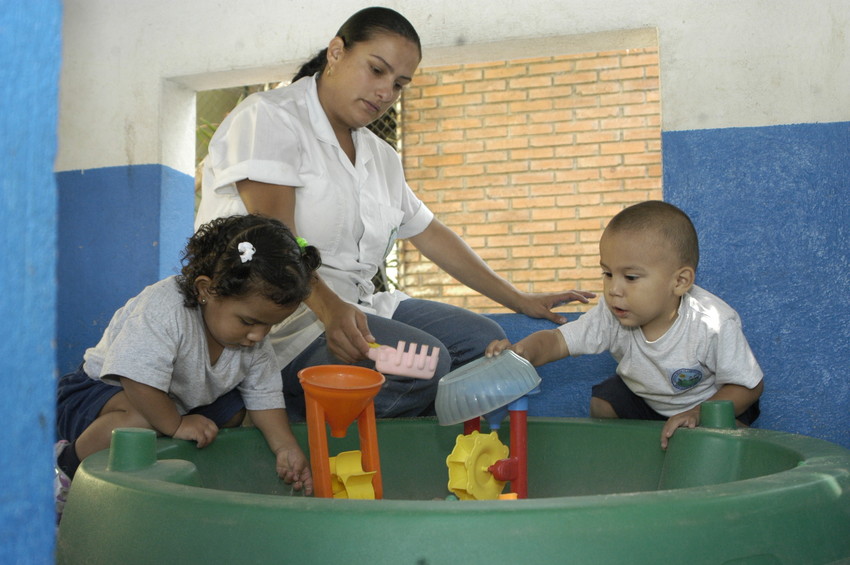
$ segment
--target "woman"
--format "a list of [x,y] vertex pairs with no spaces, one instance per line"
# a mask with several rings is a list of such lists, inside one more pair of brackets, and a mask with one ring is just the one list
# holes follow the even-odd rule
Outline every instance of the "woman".
[[259,213],[280,219],[322,252],[321,278],[303,308],[274,331],[271,338],[282,369],[284,392],[290,417],[304,412],[303,394],[296,374],[302,367],[332,363],[371,365],[366,356],[371,341],[394,346],[399,340],[440,348],[440,359],[434,379],[420,380],[390,376],[374,402],[378,417],[431,415],[438,379],[449,371],[483,355],[487,343],[505,337],[501,328],[488,318],[443,303],[409,298],[399,292],[375,294],[371,279],[398,238],[408,238],[422,254],[464,284],[513,310],[530,316],[562,321],[550,308],[574,300],[585,302],[594,294],[576,291],[541,295],[524,294],[493,272],[455,233],[439,221],[407,186],[398,154],[364,126],[379,118],[396,100],[412,78],[421,59],[421,45],[416,31],[402,15],[385,8],[367,8],[353,15],[319,54],[303,66],[290,86],[250,96],[225,119],[211,141],[203,175],[202,199],[196,225],[227,214]]

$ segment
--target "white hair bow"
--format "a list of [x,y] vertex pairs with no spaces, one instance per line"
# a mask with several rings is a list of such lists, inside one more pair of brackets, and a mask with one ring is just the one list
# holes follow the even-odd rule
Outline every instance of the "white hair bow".
[[251,261],[256,251],[255,247],[248,241],[239,243],[237,248],[242,262],[243,263]]

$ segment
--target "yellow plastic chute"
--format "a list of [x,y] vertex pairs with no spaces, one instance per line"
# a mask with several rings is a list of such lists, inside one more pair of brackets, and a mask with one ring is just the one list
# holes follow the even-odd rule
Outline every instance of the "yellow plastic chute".
[[363,499],[375,500],[375,493],[372,479],[376,471],[364,471],[362,467],[362,455],[360,450],[351,451],[341,452],[334,457],[329,458],[330,464],[331,484],[334,498]]

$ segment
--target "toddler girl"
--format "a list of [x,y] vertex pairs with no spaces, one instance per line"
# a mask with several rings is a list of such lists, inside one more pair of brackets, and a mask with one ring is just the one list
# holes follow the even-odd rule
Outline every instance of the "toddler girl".
[[310,495],[313,483],[307,461],[290,429],[280,384],[280,374],[272,347],[265,338],[271,327],[287,318],[309,294],[321,261],[317,249],[296,237],[279,221],[255,215],[218,218],[201,227],[188,242],[180,275],[170,277],[149,286],[115,313],[98,344],[86,351],[83,363],[76,372],[63,376],[58,383],[56,466],[55,492],[58,516],[62,510],[70,482],[82,459],[109,446],[113,429],[121,427],[149,428],[164,436],[194,441],[200,449],[214,441],[220,428],[240,425],[246,413],[263,434],[276,458],[276,470],[283,480]]

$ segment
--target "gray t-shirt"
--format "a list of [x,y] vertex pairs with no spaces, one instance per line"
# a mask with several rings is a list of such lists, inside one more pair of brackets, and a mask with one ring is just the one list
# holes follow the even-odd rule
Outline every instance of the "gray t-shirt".
[[145,288],[115,313],[98,344],[86,351],[84,369],[90,377],[110,384],[119,385],[115,376],[121,376],[166,392],[174,401],[180,414],[185,414],[197,407],[207,405],[237,387],[248,410],[258,410],[284,408],[282,385],[274,353],[267,339],[251,347],[225,348],[214,366],[210,364],[204,321],[199,307],[185,308],[175,277],[170,277]]
[[607,307],[602,296],[598,305],[572,322],[559,327],[572,356],[609,351],[618,362],[617,373],[628,387],[658,413],[669,417],[689,409],[709,399],[725,384],[734,384],[753,389],[762,379],[762,372],[743,333],[740,319],[736,311],[719,298],[696,285],[681,300],[677,320],[663,336],[654,341],[648,341],[640,328],[624,328]]

